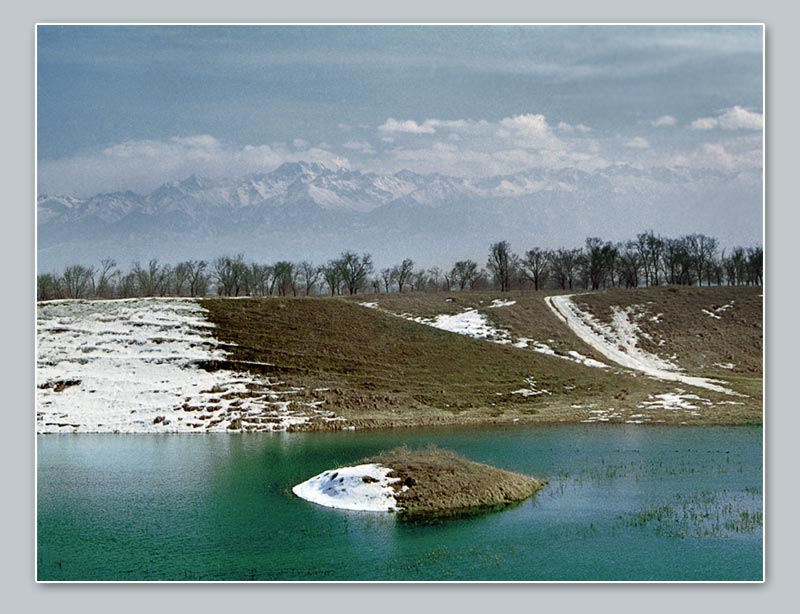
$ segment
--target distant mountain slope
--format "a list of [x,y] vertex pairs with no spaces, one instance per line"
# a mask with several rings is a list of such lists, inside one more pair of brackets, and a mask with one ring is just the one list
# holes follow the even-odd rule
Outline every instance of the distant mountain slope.
[[[98,194],[87,198],[42,194],[38,198],[38,242],[40,270],[49,270],[77,262],[89,264],[109,255],[122,263],[154,257],[172,261],[188,258],[211,258],[226,252],[242,252],[252,258],[328,259],[344,249],[376,251],[378,264],[410,255],[426,265],[445,264],[454,258],[483,258],[489,242],[504,238],[524,250],[534,245],[577,245],[590,233],[615,241],[652,227],[661,232],[714,232],[721,203],[742,187],[725,175],[700,177],[683,168],[665,168],[647,172],[627,165],[615,165],[590,173],[575,169],[532,169],[518,174],[474,179],[403,171],[387,174],[328,168],[318,163],[286,163],[269,173],[219,179],[194,176],[165,184],[146,195],[129,191]],[[728,212],[742,220],[741,228],[754,228],[754,239],[734,237],[731,242],[748,243],[760,238],[761,214],[754,208]],[[708,181],[718,184],[709,196]],[[753,188],[754,198],[760,199],[760,189]]]

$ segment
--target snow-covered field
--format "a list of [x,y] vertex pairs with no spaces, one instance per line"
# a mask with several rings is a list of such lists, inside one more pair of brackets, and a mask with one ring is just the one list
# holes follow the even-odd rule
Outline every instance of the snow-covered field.
[[298,398],[305,392],[258,374],[222,369],[210,371],[199,367],[208,361],[226,360],[228,354],[212,335],[213,325],[205,320],[205,311],[198,302],[187,299],[127,299],[110,301],[55,301],[40,303],[37,308],[37,367],[36,424],[38,433],[75,432],[156,432],[263,431],[284,430],[311,422],[336,420],[332,413],[321,409],[321,402]]
[[573,295],[547,296],[545,300],[553,312],[579,337],[589,345],[611,360],[625,367],[645,373],[658,379],[681,382],[685,384],[727,394],[739,396],[738,394],[723,386],[724,382],[701,377],[689,376],[679,372],[679,368],[668,360],[645,351],[638,347],[638,338],[643,334],[632,317],[632,308],[624,309],[614,309],[611,325],[600,323],[588,313],[580,310],[571,299]]
[[299,497],[321,506],[349,510],[376,511],[387,511],[396,509],[397,505],[392,485],[400,479],[387,476],[393,470],[378,464],[364,464],[356,466],[343,467],[326,471],[311,478],[293,487],[292,492]]

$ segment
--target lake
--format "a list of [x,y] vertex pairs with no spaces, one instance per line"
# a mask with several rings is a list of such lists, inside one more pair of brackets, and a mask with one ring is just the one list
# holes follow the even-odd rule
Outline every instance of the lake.
[[[519,581],[652,580],[761,581],[763,553],[762,500],[762,427],[667,427],[572,425],[426,429],[323,433],[199,434],[70,434],[38,436],[37,576],[39,580],[314,581],[359,580],[515,580]],[[340,511],[319,507],[293,496],[290,487],[316,474],[402,444],[450,448],[469,459],[547,479],[550,483],[530,500],[506,509],[464,517],[410,521],[394,514]]]

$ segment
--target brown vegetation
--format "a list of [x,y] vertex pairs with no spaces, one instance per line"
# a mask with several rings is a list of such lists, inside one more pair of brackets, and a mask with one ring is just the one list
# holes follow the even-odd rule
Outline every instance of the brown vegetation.
[[400,509],[409,516],[458,514],[466,511],[501,506],[526,499],[544,486],[546,481],[467,460],[453,452],[432,447],[424,450],[411,450],[405,447],[400,447],[365,460],[366,463],[379,463],[394,470],[388,475],[401,478],[394,486],[396,491],[395,498]]
[[[391,313],[404,313],[428,317],[442,313],[455,313],[475,307],[515,337],[524,336],[546,343],[561,356],[572,350],[607,363],[571,333],[546,307],[542,293],[505,293],[502,298],[516,300],[516,304],[496,309],[487,308],[500,293],[415,293],[363,296],[357,300],[378,301],[379,309],[367,309],[350,300],[331,298],[211,299],[203,301],[220,341],[230,343],[230,359],[247,368],[249,363],[270,363],[252,366],[306,390],[300,394],[324,401],[324,408],[342,419],[319,428],[338,428],[346,424],[360,428],[456,424],[577,422],[596,419],[611,422],[639,421],[679,424],[733,424],[761,422],[761,379],[757,364],[745,373],[696,373],[719,376],[748,397],[734,398],[704,390],[690,390],[703,398],[700,411],[643,406],[654,395],[675,391],[676,384],[656,380],[612,365],[606,369],[589,367],[554,356],[462,336],[408,321]],[[714,291],[758,295],[751,287],[694,289],[697,318],[712,320],[699,311]],[[645,296],[673,296],[669,287],[618,292],[620,302],[647,303]],[[526,380],[533,377],[537,389],[547,393],[526,396],[513,393],[527,387]],[[585,295],[598,301],[612,291]],[[724,362],[746,363],[720,353]],[[674,353],[668,344],[657,353]]]

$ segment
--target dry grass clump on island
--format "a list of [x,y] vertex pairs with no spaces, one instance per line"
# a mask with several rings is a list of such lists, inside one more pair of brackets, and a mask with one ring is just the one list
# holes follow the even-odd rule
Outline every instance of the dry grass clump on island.
[[451,451],[432,447],[420,450],[399,447],[362,461],[369,463],[377,463],[394,470],[388,475],[401,478],[394,485],[398,507],[407,517],[451,515],[508,505],[528,498],[544,486],[546,481],[471,461]]

